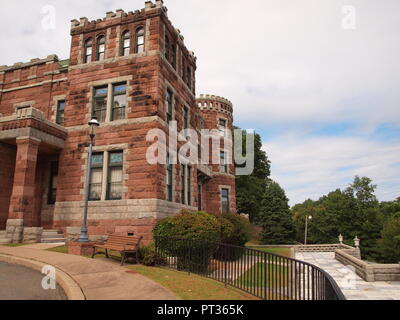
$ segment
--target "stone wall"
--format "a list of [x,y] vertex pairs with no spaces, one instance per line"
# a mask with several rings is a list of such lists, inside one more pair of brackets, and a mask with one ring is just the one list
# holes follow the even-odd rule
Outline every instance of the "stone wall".
[[366,281],[370,282],[379,281],[400,281],[400,264],[384,264],[368,263],[362,260],[350,253],[349,254],[348,250],[338,249],[335,252],[335,259],[339,261],[345,265],[349,265],[355,268],[356,273],[362,278]]

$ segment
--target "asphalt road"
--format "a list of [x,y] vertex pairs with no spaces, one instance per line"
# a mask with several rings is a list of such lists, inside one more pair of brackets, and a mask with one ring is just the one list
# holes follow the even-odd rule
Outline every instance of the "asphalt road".
[[64,292],[58,284],[56,290],[44,290],[41,285],[44,275],[39,272],[21,266],[11,265],[0,261],[0,300],[65,300],[67,299]]

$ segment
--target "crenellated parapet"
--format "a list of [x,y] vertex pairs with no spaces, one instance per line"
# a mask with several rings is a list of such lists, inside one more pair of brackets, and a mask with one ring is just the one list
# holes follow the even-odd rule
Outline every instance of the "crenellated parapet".
[[27,62],[18,62],[13,64],[13,65],[9,66],[3,65],[5,66],[0,66],[0,72],[4,72],[13,71],[19,69],[31,67],[42,64],[49,63],[54,63],[59,62],[57,55],[53,54],[54,55],[50,55],[45,58],[34,58]]
[[149,1],[145,2],[145,7],[140,10],[131,11],[127,12],[121,9],[116,10],[116,12],[111,11],[106,13],[105,17],[101,19],[93,20],[89,21],[88,17],[83,17],[78,20],[76,19],[71,20],[71,33],[76,29],[85,28],[95,28],[103,26],[105,23],[114,22],[120,22],[121,19],[135,19],[143,17],[148,13],[152,11],[161,9],[166,15],[168,10],[164,5],[162,0],[156,0],[156,2]]
[[203,111],[208,110],[226,114],[232,117],[233,113],[233,105],[231,101],[223,97],[214,95],[204,94],[200,94],[200,95],[196,100],[197,105],[199,109]]

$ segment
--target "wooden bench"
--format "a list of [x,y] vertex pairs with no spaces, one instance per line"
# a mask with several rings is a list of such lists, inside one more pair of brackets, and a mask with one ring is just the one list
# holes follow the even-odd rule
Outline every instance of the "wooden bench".
[[[105,254],[106,258],[109,258],[108,250],[111,250],[120,252],[122,258],[121,265],[124,265],[126,259],[129,255],[134,256],[137,263],[138,259],[138,252],[141,241],[143,237],[133,236],[123,236],[114,234],[109,236],[105,243],[103,244],[94,245],[92,259],[98,254]],[[105,252],[97,251],[97,249],[105,249]]]

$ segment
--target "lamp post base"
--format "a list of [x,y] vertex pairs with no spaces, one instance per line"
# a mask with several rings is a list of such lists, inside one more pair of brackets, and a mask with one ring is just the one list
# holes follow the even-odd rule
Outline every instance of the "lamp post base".
[[68,245],[68,252],[69,254],[82,256],[91,257],[93,253],[95,243],[93,242],[87,242],[83,243],[79,242],[70,242]]

